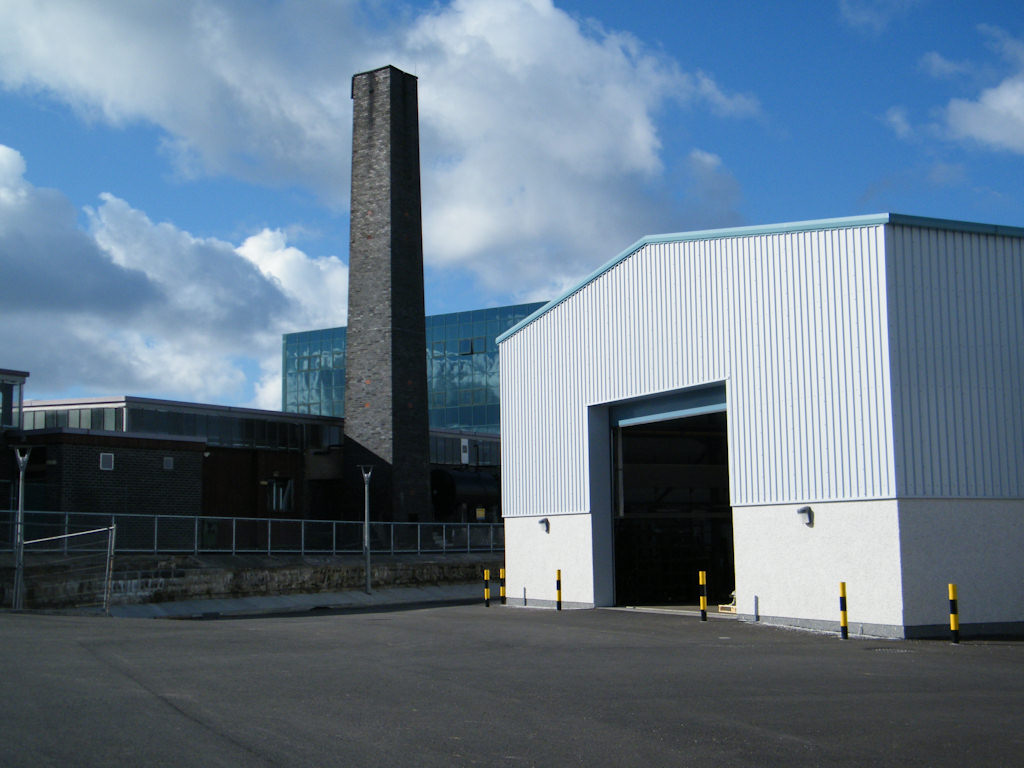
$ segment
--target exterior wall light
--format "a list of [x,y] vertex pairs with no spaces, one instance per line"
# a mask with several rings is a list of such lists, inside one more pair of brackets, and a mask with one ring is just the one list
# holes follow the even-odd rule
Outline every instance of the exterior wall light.
[[543,518],[538,521],[541,526],[543,526],[545,533],[550,533],[550,523],[547,518]]
[[814,514],[812,508],[808,506],[805,506],[798,509],[797,513],[803,523],[809,527],[813,527],[814,521]]

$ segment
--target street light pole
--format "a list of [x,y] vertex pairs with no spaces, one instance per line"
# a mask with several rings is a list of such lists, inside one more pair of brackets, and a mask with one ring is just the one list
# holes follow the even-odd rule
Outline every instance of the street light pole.
[[365,588],[366,594],[371,594],[371,564],[370,541],[370,480],[373,469],[373,465],[359,465],[364,481],[364,519],[363,544],[365,563]]
[[12,609],[19,610],[23,608],[24,577],[24,509],[25,475],[32,447],[26,447],[23,453],[19,448],[14,448],[19,472],[18,506],[15,530],[15,569],[14,592],[12,603]]

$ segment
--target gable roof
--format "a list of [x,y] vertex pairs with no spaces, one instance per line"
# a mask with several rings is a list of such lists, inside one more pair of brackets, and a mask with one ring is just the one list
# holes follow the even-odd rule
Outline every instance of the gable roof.
[[889,224],[966,232],[978,234],[1018,237],[1024,237],[1024,228],[935,218],[912,216],[894,213],[876,214],[760,225],[701,230],[680,233],[645,236],[576,284],[497,337],[496,342],[501,343],[578,292],[644,247],[651,244],[683,242],[764,235],[851,228]]

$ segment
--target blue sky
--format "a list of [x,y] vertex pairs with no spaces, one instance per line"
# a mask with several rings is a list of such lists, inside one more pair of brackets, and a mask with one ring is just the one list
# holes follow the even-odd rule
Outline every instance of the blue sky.
[[531,0],[466,0],[431,3],[221,0],[129,3],[0,0],[0,320],[5,331],[0,366],[31,371],[29,397],[129,394],[227,404],[280,407],[280,334],[345,323],[352,74],[391,63],[419,77],[427,310],[437,313],[551,297],[646,234],[891,211],[1021,226],[1024,220],[1024,22],[1019,3],[921,0],[839,0],[818,3],[652,2],[640,3]]

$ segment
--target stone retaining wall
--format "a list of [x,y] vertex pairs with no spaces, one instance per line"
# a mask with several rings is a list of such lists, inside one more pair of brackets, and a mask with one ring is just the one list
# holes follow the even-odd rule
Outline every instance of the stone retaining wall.
[[[121,605],[186,600],[332,592],[363,588],[365,584],[363,561],[352,558],[310,558],[285,561],[274,558],[223,557],[214,560],[190,557],[166,557],[159,559],[135,559],[116,563],[110,602]],[[502,556],[460,556],[441,558],[377,558],[371,562],[373,588],[471,583],[481,581],[483,568],[490,568],[496,579]],[[82,595],[102,593],[101,575],[93,583],[80,579],[54,580],[44,589],[33,588],[32,567],[27,570],[26,608],[63,608],[76,606]],[[0,588],[3,592],[3,605],[10,606],[13,569],[0,567]],[[54,565],[44,567],[51,576],[59,571],[59,565]]]

